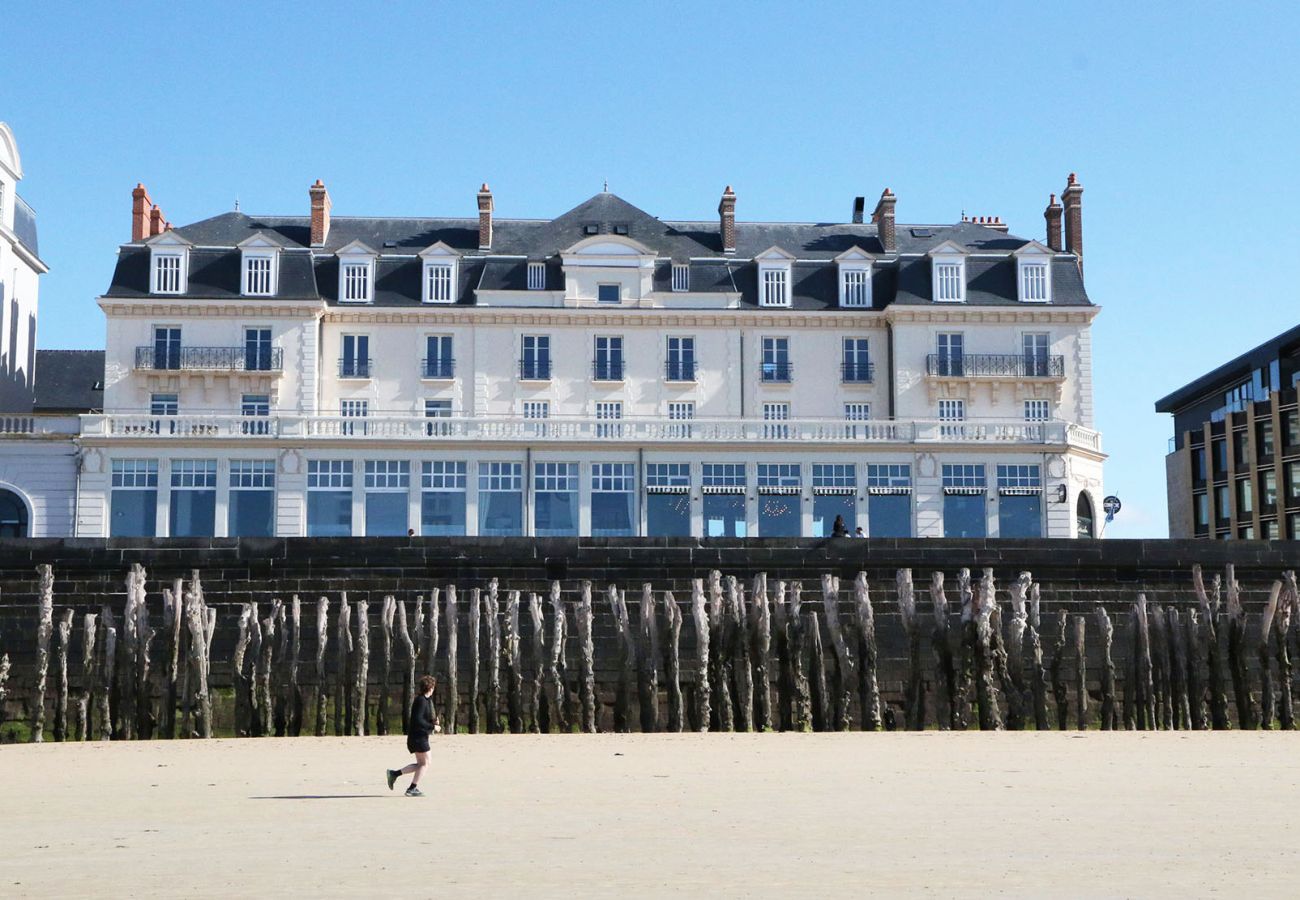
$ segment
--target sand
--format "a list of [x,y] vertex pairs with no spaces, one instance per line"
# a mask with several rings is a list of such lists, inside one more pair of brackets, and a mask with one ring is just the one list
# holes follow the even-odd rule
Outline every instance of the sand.
[[383,769],[407,762],[402,738],[320,738],[0,746],[0,896],[636,896],[678,894],[722,896],[1294,896],[1300,879],[1300,736],[1280,733],[931,734],[749,735],[458,736],[434,741],[434,763],[421,800],[386,790]]

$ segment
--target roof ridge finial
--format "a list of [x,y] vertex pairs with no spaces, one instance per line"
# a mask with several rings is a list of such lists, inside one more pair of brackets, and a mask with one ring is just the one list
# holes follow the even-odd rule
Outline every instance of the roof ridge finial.
[[602,192],[608,193],[608,180],[606,177],[603,182],[603,188]]
[[240,209],[240,201],[237,195],[234,202],[234,211],[239,213]]

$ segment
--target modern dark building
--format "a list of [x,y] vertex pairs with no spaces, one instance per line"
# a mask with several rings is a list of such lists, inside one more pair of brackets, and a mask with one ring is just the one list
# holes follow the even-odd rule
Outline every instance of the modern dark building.
[[1297,407],[1297,385],[1300,381],[1300,329],[1298,325],[1156,401],[1156,411],[1174,415],[1174,434],[1166,461],[1169,529],[1171,538],[1200,537],[1223,539],[1300,539],[1300,411]]

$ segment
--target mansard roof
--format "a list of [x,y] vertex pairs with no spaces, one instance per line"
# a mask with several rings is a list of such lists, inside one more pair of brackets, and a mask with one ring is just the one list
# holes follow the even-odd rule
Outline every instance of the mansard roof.
[[[552,220],[494,218],[492,249],[480,250],[477,218],[373,218],[332,216],[325,246],[311,248],[309,216],[252,216],[236,210],[173,229],[176,236],[192,242],[188,295],[199,297],[238,297],[240,284],[237,246],[256,234],[263,234],[283,246],[278,297],[336,302],[339,250],[360,243],[377,254],[373,306],[421,305],[420,253],[440,244],[460,255],[458,304],[474,305],[478,290],[525,291],[527,260],[547,262],[547,290],[563,290],[564,276],[560,254],[597,235],[641,245],[656,253],[655,289],[670,290],[670,262],[689,263],[691,292],[739,293],[741,306],[757,308],[756,257],[777,246],[792,259],[792,308],[812,310],[838,307],[837,260],[855,248],[873,257],[872,299],[877,310],[893,304],[931,304],[930,251],[950,242],[967,251],[967,305],[1018,305],[1015,252],[1036,242],[971,221],[944,225],[896,225],[896,251],[886,254],[874,223],[736,222],[736,252],[723,255],[719,221],[661,220],[612,193],[599,192]],[[123,245],[107,297],[148,296],[148,250],[139,242]],[[1091,306],[1073,254],[1052,254],[1052,306]]]

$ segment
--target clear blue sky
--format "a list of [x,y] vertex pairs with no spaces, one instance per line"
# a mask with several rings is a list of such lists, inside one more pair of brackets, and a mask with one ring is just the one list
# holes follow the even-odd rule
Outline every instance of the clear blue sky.
[[1075,170],[1084,186],[1085,269],[1090,296],[1104,308],[1094,327],[1096,406],[1108,453],[1107,484],[1126,504],[1108,536],[1163,536],[1166,532],[1163,459],[1171,423],[1151,410],[1155,398],[1297,322],[1296,281],[1300,18],[1295,5],[976,3],[890,4],[532,4],[448,3],[66,4],[7,4],[0,67],[0,115],[17,133],[27,175],[21,190],[39,213],[42,254],[52,268],[42,285],[39,345],[49,348],[101,348],[105,329],[94,299],[108,284],[116,246],[129,238],[130,188],[142,180],[173,223],[187,223],[234,207],[262,214],[306,214],[308,183],[323,177],[338,215],[472,215],[478,183],[491,182],[499,216],[553,217],[608,184],[619,195],[663,217],[712,218],[724,184],[736,186],[740,219],[846,220],[853,196],[895,190],[900,222],[950,222],[967,213],[1001,215],[1017,234],[1041,239],[1046,198]]

